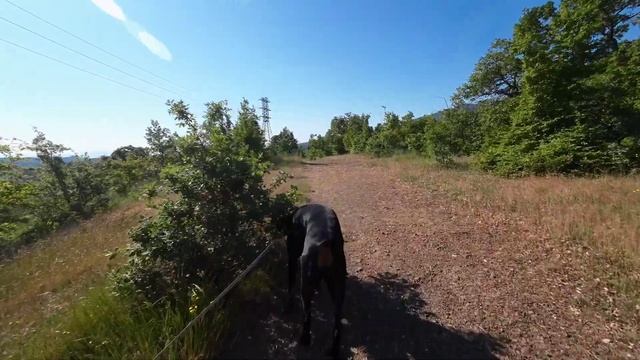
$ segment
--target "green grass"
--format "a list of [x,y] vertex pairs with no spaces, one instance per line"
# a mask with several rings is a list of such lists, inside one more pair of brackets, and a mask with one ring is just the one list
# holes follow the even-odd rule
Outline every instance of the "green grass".
[[[133,298],[117,295],[111,290],[110,285],[102,285],[93,289],[78,303],[67,312],[52,319],[24,346],[19,354],[21,358],[55,359],[74,358],[151,359],[160,349],[161,339],[169,338],[185,325],[186,321],[182,316],[168,307],[156,308],[150,304],[140,304]],[[176,350],[172,349],[174,358],[177,354]],[[192,355],[187,352],[180,355]]]
[[[18,358],[43,359],[107,358],[112,359],[151,359],[163,348],[166,343],[180,332],[187,324],[211,299],[207,299],[191,313],[187,311],[179,312],[166,305],[157,305],[141,302],[133,297],[118,295],[108,281],[89,291],[84,298],[67,311],[52,318],[32,336],[17,354]],[[164,358],[181,359],[209,358],[216,355],[233,326],[241,326],[245,324],[234,324],[231,319],[241,319],[247,308],[247,300],[258,301],[265,299],[271,292],[273,284],[265,270],[259,270],[252,274],[232,293],[223,306],[214,307],[207,315],[169,348]]]

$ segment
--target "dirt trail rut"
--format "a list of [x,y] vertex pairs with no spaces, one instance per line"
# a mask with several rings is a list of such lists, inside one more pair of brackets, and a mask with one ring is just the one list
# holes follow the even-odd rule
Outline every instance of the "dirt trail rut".
[[[342,356],[349,358],[470,358],[584,358],[636,357],[637,350],[615,342],[615,326],[594,313],[582,312],[573,306],[572,279],[578,266],[565,262],[564,250],[526,233],[515,232],[499,217],[477,215],[441,195],[436,195],[401,180],[401,176],[388,167],[376,166],[366,158],[353,156],[327,158],[295,171],[297,177],[304,177],[311,187],[310,200],[330,205],[336,210],[345,233],[345,247],[349,275],[344,316],[348,322],[344,334]],[[281,316],[277,302],[255,310],[268,313],[248,334],[238,334],[230,350],[222,355],[227,358],[317,358],[330,339],[331,313],[328,297],[324,289],[316,296],[311,349],[299,349],[294,342],[299,332],[300,308],[293,315]]]

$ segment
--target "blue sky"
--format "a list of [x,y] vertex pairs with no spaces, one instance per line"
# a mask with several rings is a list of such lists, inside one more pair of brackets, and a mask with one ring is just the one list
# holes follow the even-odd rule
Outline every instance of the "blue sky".
[[[444,101],[469,75],[479,57],[485,53],[494,38],[509,36],[524,7],[539,5],[542,1],[495,0],[491,1],[386,1],[200,0],[196,1],[156,0],[10,0],[51,22],[171,82],[165,82],[109,56],[38,20],[0,0],[0,16],[146,81],[133,78],[66,50],[0,19],[0,38],[46,54],[92,72],[157,95],[153,96],[127,88],[70,68],[0,41],[0,137],[30,139],[35,125],[54,141],[93,155],[109,153],[119,145],[144,145],[144,129],[153,118],[165,126],[175,128],[164,104],[167,98],[183,98],[197,115],[202,114],[204,101],[227,99],[235,112],[242,97],[246,97],[258,108],[258,98],[266,96],[272,100],[272,128],[275,133],[287,125],[300,141],[306,141],[311,133],[324,133],[332,116],[347,112],[370,113],[374,124],[380,120],[383,105],[398,114],[410,110],[417,114],[431,113],[444,107]],[[176,93],[151,86],[148,81]]]

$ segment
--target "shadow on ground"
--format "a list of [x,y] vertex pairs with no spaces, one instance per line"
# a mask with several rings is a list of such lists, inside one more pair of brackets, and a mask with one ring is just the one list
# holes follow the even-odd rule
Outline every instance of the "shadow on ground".
[[[394,358],[423,359],[427,358],[470,359],[495,359],[503,350],[503,345],[489,334],[452,329],[438,324],[428,310],[428,305],[417,290],[417,285],[393,273],[383,273],[365,280],[352,276],[348,277],[347,294],[344,315],[348,322],[344,329],[341,358],[366,358],[383,359]],[[293,315],[282,315],[280,310],[284,292],[275,296],[270,304],[258,304],[250,310],[258,318],[244,322],[245,328],[231,340],[229,349],[222,353],[221,358],[322,358],[322,351],[330,340],[332,312],[328,294],[324,288],[315,297],[314,305],[315,309],[312,327],[312,344],[308,349],[300,348],[295,342],[300,330],[301,309],[298,305]]]
[[303,161],[305,160],[301,161],[301,164],[305,165],[318,166],[325,166],[330,165],[327,163],[317,162]]
[[417,285],[392,273],[382,273],[366,281],[362,281],[354,277],[349,278],[349,293],[348,308],[344,312],[351,324],[345,334],[345,349],[355,348],[357,358],[359,353],[377,359],[390,357],[421,358],[492,359],[503,350],[503,346],[499,341],[488,334],[453,329],[442,326],[435,321],[434,315],[428,311],[428,305],[417,290]]

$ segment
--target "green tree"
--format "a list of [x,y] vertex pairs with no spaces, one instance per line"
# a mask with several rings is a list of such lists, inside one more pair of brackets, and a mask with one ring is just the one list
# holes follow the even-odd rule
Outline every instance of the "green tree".
[[327,142],[330,149],[330,154],[344,154],[348,151],[345,146],[344,137],[347,131],[347,118],[344,116],[335,116],[331,121],[330,127],[325,136]]
[[125,161],[131,159],[140,159],[145,158],[149,155],[146,149],[142,147],[137,147],[130,145],[127,146],[119,147],[111,153],[110,157],[115,160],[120,160]]
[[478,112],[468,110],[464,108],[445,109],[440,120],[433,122],[430,126],[426,128],[424,150],[428,156],[433,157],[439,162],[447,164],[452,162],[454,156],[467,156],[476,152],[481,147],[482,136],[480,132],[480,124]]
[[225,100],[221,101],[215,102],[210,102],[205,104],[206,107],[205,118],[203,125],[203,127],[205,130],[210,132],[212,128],[216,128],[220,130],[223,134],[229,134],[233,126],[231,119],[231,110],[228,106],[228,102]]
[[35,152],[37,156],[41,161],[51,176],[55,185],[62,195],[68,207],[76,213],[83,214],[83,209],[79,204],[74,202],[72,198],[71,191],[67,182],[67,175],[65,171],[65,164],[62,158],[63,151],[71,150],[60,144],[56,144],[46,138],[44,133],[34,128],[36,135],[28,149]]
[[343,116],[347,119],[346,131],[343,138],[344,145],[347,151],[353,153],[361,153],[365,151],[367,142],[373,131],[369,124],[370,115],[366,114],[357,114],[347,113]]
[[409,111],[400,118],[399,131],[401,139],[401,147],[402,151],[411,151],[420,153],[422,150],[423,140],[426,122],[426,117],[416,118],[413,112]]
[[272,152],[276,154],[283,154],[281,153],[292,154],[298,150],[298,144],[293,133],[289,129],[285,127],[279,134],[273,136],[270,142],[269,146]]
[[308,147],[306,155],[311,159],[315,159],[326,156],[332,155],[332,149],[329,143],[327,142],[325,137],[321,135],[311,134],[308,143]]
[[249,104],[248,100],[243,99],[241,103],[237,122],[232,132],[235,140],[237,144],[245,145],[249,150],[256,154],[262,154],[265,150],[265,141],[263,132],[259,124],[259,118],[254,108]]
[[146,129],[145,138],[149,147],[150,155],[157,159],[160,166],[164,166],[175,154],[175,144],[174,142],[175,136],[169,129],[161,127],[158,121],[154,120],[151,120],[151,125]]
[[14,152],[10,145],[0,144],[0,252],[6,253],[8,248],[21,237],[20,227],[29,221],[28,217],[29,213],[30,201],[33,197],[34,188],[22,179],[15,163],[20,158]]
[[368,152],[376,156],[387,156],[399,151],[404,151],[406,148],[401,130],[401,122],[399,116],[392,112],[386,112],[384,122],[373,134],[368,140],[367,145],[367,152]]
[[480,59],[468,81],[457,90],[453,98],[455,103],[459,105],[470,101],[472,102],[481,100],[511,98],[518,96],[520,92],[522,73],[522,59],[514,51],[512,41],[505,39],[497,39],[491,46],[487,54]]
[[96,163],[85,154],[83,156],[79,156],[67,166],[67,171],[72,190],[73,208],[82,217],[87,218],[94,214],[108,205],[109,201],[108,190],[108,183],[101,163]]
[[637,40],[624,40],[624,35],[638,10],[639,2],[624,0],[563,0],[557,9],[552,2],[527,10],[515,27],[511,50],[522,63],[521,92],[510,105],[509,126],[502,127],[503,131],[491,146],[484,146],[481,158],[484,167],[504,174],[525,173],[569,172],[574,173],[625,171],[637,166],[636,147],[639,132],[637,122],[640,112],[633,104],[637,96]]

